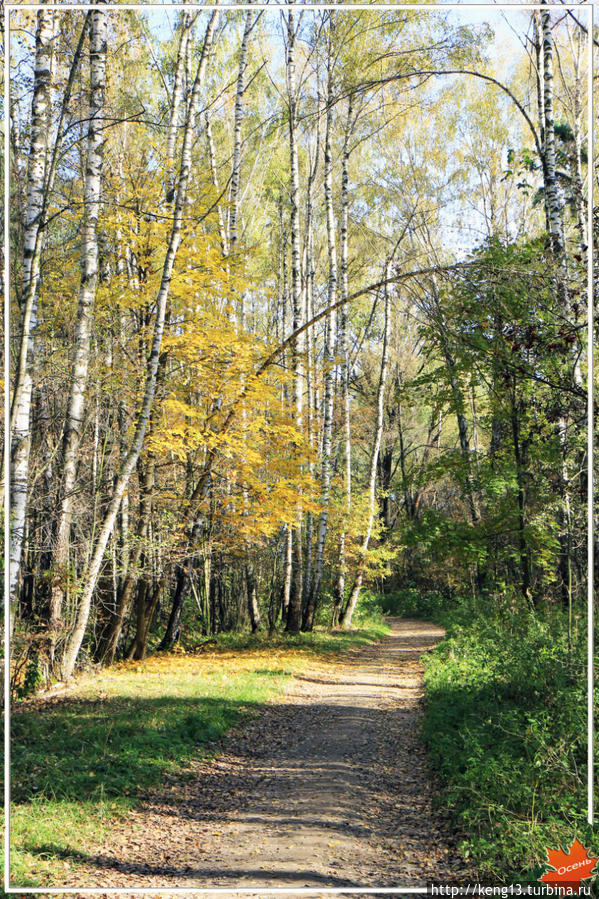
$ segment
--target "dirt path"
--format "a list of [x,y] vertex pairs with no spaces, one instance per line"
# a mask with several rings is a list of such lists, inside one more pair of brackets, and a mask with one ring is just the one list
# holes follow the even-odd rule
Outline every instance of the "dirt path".
[[171,781],[149,795],[127,822],[125,831],[80,871],[79,886],[213,887],[401,887],[465,880],[447,823],[432,808],[432,789],[418,732],[422,689],[422,655],[444,635],[439,628],[424,622],[392,619],[392,633],[382,643],[360,647],[295,677],[284,695],[253,720],[225,738],[216,760],[197,762],[187,776]]

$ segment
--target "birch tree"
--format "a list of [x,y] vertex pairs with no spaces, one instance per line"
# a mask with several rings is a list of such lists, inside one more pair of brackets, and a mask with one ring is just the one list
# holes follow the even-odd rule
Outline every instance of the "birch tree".
[[[486,598],[500,581],[524,610],[539,597],[574,604],[583,579],[581,387],[576,365],[584,372],[582,273],[585,250],[584,38],[545,8],[532,20],[537,31],[505,83],[493,74],[493,57],[483,58],[486,32],[408,10],[397,19],[378,10],[312,12],[292,6],[289,12],[249,9],[222,17],[222,42],[210,15],[183,7],[174,29],[150,35],[153,18],[90,10],[78,45],[82,17],[61,15],[55,80],[51,76],[37,248],[44,249],[27,353],[14,352],[16,416],[21,361],[27,360],[30,446],[23,521],[16,608],[15,643],[46,673],[49,609],[56,671],[68,676],[90,656],[103,663],[228,630],[284,627],[292,634],[326,620],[350,626],[366,585],[385,594],[429,584]],[[44,76],[28,81],[37,55],[35,35],[22,28],[21,52],[31,62],[13,62],[12,177],[25,214],[13,235],[15,281],[31,269],[34,223],[25,201],[29,188],[23,139],[35,144],[43,130],[32,106]],[[78,63],[97,13],[110,17],[103,107],[88,115],[88,73],[98,82],[98,59],[80,77]],[[402,285],[402,315],[390,315],[395,285]],[[454,91],[464,77],[473,90]]]
[[[286,72],[288,117],[290,176],[290,200],[291,282],[292,317],[293,332],[298,331],[302,324],[301,266],[299,209],[300,197],[299,167],[297,139],[297,96],[296,63],[295,59],[297,34],[301,20],[301,13],[296,27],[294,10],[290,9],[287,14],[287,39]],[[302,546],[302,509],[300,501],[298,505],[296,521],[291,533],[293,559],[291,584],[286,629],[291,632],[298,632],[301,624],[302,610],[303,551]],[[294,398],[296,427],[301,431],[303,424],[303,383],[302,344],[299,334],[292,345],[292,364],[294,375]]]
[[[322,506],[318,523],[314,572],[310,591],[303,617],[303,628],[310,631],[313,627],[314,615],[319,601],[324,565],[324,552],[328,520],[331,484],[331,464],[335,369],[336,317],[335,312],[331,311],[326,321],[324,356],[323,430],[321,474]],[[329,12],[328,21],[327,77],[326,114],[324,157],[324,184],[328,263],[327,306],[333,308],[337,300],[338,276],[335,215],[333,205],[333,181],[332,136],[334,104],[333,61],[333,34],[334,28]]]
[[346,605],[341,615],[340,624],[345,629],[351,628],[352,620],[358,601],[365,574],[368,552],[377,508],[376,495],[376,485],[378,464],[383,432],[384,416],[384,400],[388,369],[390,325],[390,295],[388,282],[389,274],[389,266],[387,266],[384,288],[384,313],[383,340],[379,381],[377,393],[376,419],[374,437],[370,460],[368,487],[368,499],[369,503],[367,525],[359,552],[357,569]]
[[52,577],[49,623],[50,649],[50,665],[54,664],[54,648],[70,576],[68,568],[71,521],[77,470],[77,460],[85,411],[87,376],[90,359],[93,310],[98,280],[98,223],[101,195],[104,138],[102,124],[105,105],[107,39],[107,16],[104,10],[95,10],[90,19],[90,97],[86,152],[84,195],[84,212],[82,225],[81,278],[77,311],[71,384],[63,441],[61,494],[60,511],[56,531],[55,548],[51,565]]
[[46,202],[46,179],[48,172],[49,139],[51,132],[51,117],[53,50],[55,35],[55,12],[42,6],[37,13],[31,118],[31,132],[27,176],[27,191],[24,223],[23,277],[21,295],[21,320],[19,356],[11,407],[11,528],[9,570],[9,598],[12,622],[22,554],[29,484],[29,464],[31,445],[31,404],[33,381],[33,350],[41,263],[43,219]]
[[[340,382],[343,423],[342,455],[343,461],[343,487],[345,499],[345,515],[348,520],[351,512],[352,468],[350,394],[350,365],[347,329],[348,325],[348,314],[347,303],[343,303],[339,311],[338,343],[341,360],[340,367]],[[342,300],[347,300],[349,293],[348,273],[349,223],[349,176],[350,140],[353,118],[353,96],[349,94],[342,160],[341,191],[341,212],[340,235],[341,269],[340,287]],[[345,602],[346,556],[346,526],[342,526],[339,538],[338,566],[332,615],[332,625],[337,625]]]
[[159,292],[157,298],[151,349],[148,360],[144,394],[131,445],[117,478],[107,510],[85,574],[75,627],[68,641],[62,664],[63,677],[71,677],[84,636],[90,612],[92,596],[98,579],[108,541],[113,529],[123,495],[141,452],[147,427],[154,401],[165,322],[165,316],[173,271],[181,239],[182,223],[191,168],[191,150],[196,112],[215,30],[217,13],[213,12],[210,16],[204,37],[202,49],[189,102],[183,137],[172,228],[165,256]]

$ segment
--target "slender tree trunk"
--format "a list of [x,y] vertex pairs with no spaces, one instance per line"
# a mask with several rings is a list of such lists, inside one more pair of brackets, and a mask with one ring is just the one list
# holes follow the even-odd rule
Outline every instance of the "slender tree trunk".
[[53,48],[55,34],[55,12],[41,7],[37,13],[36,48],[33,89],[30,144],[27,177],[27,193],[24,217],[24,239],[22,297],[22,320],[18,363],[12,403],[11,428],[11,524],[9,570],[9,597],[11,630],[15,611],[14,606],[19,580],[29,485],[29,465],[31,442],[31,403],[33,380],[33,335],[36,323],[37,299],[40,277],[41,243],[40,235],[45,206],[45,186],[47,170],[50,123]]
[[242,144],[242,126],[244,111],[245,73],[247,66],[247,54],[250,35],[259,17],[251,9],[246,13],[244,30],[241,43],[236,88],[234,112],[233,155],[230,187],[229,220],[228,224],[229,244],[229,252],[234,256],[238,251],[238,229]]
[[[335,367],[334,362],[335,348],[336,315],[333,310],[327,318],[324,357],[323,437],[322,444],[321,501],[322,507],[319,518],[316,542],[315,568],[310,592],[303,618],[303,630],[313,630],[314,616],[319,601],[324,567],[324,552],[327,529],[330,498],[332,435]],[[329,46],[327,104],[324,161],[324,183],[329,274],[328,281],[327,304],[330,308],[336,303],[338,281],[335,219],[333,205],[332,166],[331,138],[333,111],[333,79],[331,50]]]
[[476,401],[475,387],[473,383],[470,384],[470,394],[472,417],[473,439],[475,464],[477,473],[480,471],[479,448],[478,427],[478,419]]
[[252,633],[258,632],[261,628],[261,621],[257,596],[257,586],[255,572],[253,564],[248,561],[245,566],[245,575],[249,617]]
[[[544,182],[546,198],[549,230],[553,252],[560,269],[565,265],[565,247],[563,229],[563,207],[556,175],[556,157],[553,84],[554,80],[553,65],[553,41],[551,17],[550,12],[545,9],[540,13],[543,44],[543,85],[544,133]],[[565,291],[564,273],[560,272],[561,290]]]
[[572,183],[576,212],[577,228],[579,235],[579,244],[582,256],[586,265],[588,247],[586,205],[582,171],[582,86],[581,65],[584,37],[579,28],[576,32],[575,47],[569,32],[572,57],[574,66],[573,108],[574,157],[572,168]]
[[[283,220],[282,203],[279,199],[279,229],[281,245],[281,276],[280,319],[277,323],[278,334],[277,339],[278,344],[284,338],[286,331],[288,296],[287,236],[287,232]],[[287,523],[284,527],[283,563],[282,568],[283,573],[280,606],[282,624],[287,623],[291,590],[293,554],[292,539],[292,529]],[[285,383],[281,389],[281,401],[285,406],[288,402],[288,387]]]
[[376,479],[380,449],[382,440],[384,417],[384,397],[387,377],[389,348],[390,324],[390,302],[388,285],[384,287],[384,331],[381,364],[377,398],[377,414],[374,443],[370,463],[369,483],[368,487],[369,495],[369,514],[367,528],[360,551],[357,571],[346,606],[341,617],[341,626],[345,629],[351,628],[353,614],[357,605],[364,577],[366,565],[366,559],[376,512]]
[[180,33],[171,104],[169,124],[167,135],[167,171],[165,188],[167,203],[173,203],[175,194],[175,175],[174,166],[176,139],[179,128],[179,115],[183,97],[184,74],[187,47],[189,43],[192,18],[188,11],[182,11],[180,19]]
[[[350,140],[352,125],[352,95],[348,100],[347,120],[342,161],[340,244],[341,261],[340,270],[340,288],[342,305],[338,317],[338,345],[341,358],[340,375],[343,418],[343,442],[345,513],[348,523],[351,512],[351,417],[349,384],[350,372],[349,351],[347,330],[348,326],[347,301],[349,294],[348,271],[349,237],[349,174]],[[339,542],[338,571],[333,606],[332,625],[337,627],[345,601],[345,583],[347,571],[346,556],[346,525],[342,525]]]
[[[240,206],[241,164],[242,152],[242,126],[244,111],[245,77],[249,39],[252,31],[259,17],[251,9],[246,13],[245,24],[241,43],[234,112],[233,158],[230,188],[229,234],[229,252],[234,258],[238,251],[239,238],[238,233]],[[253,563],[251,559],[249,547],[247,543],[244,550],[245,558],[244,566],[249,618],[252,632],[259,631],[261,624],[257,595],[256,582]],[[239,307],[239,325],[241,331],[245,328],[246,320],[245,295],[242,291]],[[247,485],[243,485],[244,517],[247,517],[249,501]],[[243,427],[245,431],[246,411],[244,403],[242,410]]]
[[[309,153],[310,167],[306,193],[305,236],[304,252],[305,310],[306,322],[313,318],[314,302],[314,285],[315,281],[314,260],[313,211],[313,188],[318,167],[320,138],[319,115],[317,115],[316,129],[317,127],[316,144],[313,163]],[[314,451],[315,437],[314,377],[315,377],[314,365],[316,357],[313,334],[309,332],[306,336],[306,385],[307,429],[310,446]],[[312,551],[314,519],[313,513],[309,511],[306,517],[306,556],[304,569],[303,600],[304,610],[308,603],[312,584]],[[310,459],[308,468],[311,476],[314,472],[314,462]]]
[[515,396],[513,396],[511,406],[511,418],[513,445],[516,468],[518,518],[518,539],[520,570],[520,587],[523,598],[532,607],[530,561],[526,537],[526,491],[524,454],[525,450],[520,433],[520,419]]
[[[401,402],[397,405],[397,420],[399,440],[399,446],[400,454],[399,461],[402,478],[402,484],[404,496],[404,501],[407,519],[412,520],[414,516],[413,496],[409,486],[407,474],[405,445],[403,428]],[[388,489],[389,489],[391,480],[391,457],[387,466]],[[390,513],[388,510],[385,519],[386,528],[390,526]]]
[[[205,113],[205,128],[209,157],[211,177],[217,198],[220,194],[220,190],[216,164],[216,154],[212,132],[210,116],[208,110]],[[224,257],[228,256],[228,240],[222,204],[219,201],[217,207],[219,235],[221,243],[221,250]]]
[[[300,253],[299,192],[299,168],[297,138],[297,94],[295,58],[296,29],[294,12],[290,8],[288,12],[287,27],[287,90],[289,110],[290,193],[291,204],[290,223],[291,249],[291,290],[293,314],[293,328],[294,332],[302,325],[302,313]],[[293,553],[292,578],[286,628],[289,632],[296,633],[300,630],[302,610],[302,581],[303,577],[302,550],[302,503],[299,499],[292,539]],[[303,414],[303,382],[302,345],[299,337],[294,340],[292,351],[292,364],[294,375],[295,403],[295,419],[298,430],[302,430]]]
[[180,637],[182,612],[189,589],[190,585],[190,573],[183,564],[176,567],[176,584],[170,614],[165,633],[159,645],[159,651],[171,650]]
[[98,651],[98,657],[106,666],[113,662],[124,622],[128,614],[135,584],[138,578],[138,569],[146,541],[148,536],[155,479],[155,458],[153,453],[148,452],[147,464],[144,466],[140,457],[137,465],[140,490],[139,510],[134,551],[129,563],[128,571],[123,580],[114,612],[109,621]]
[[56,532],[55,548],[51,568],[52,579],[49,624],[52,665],[54,648],[70,577],[69,566],[69,543],[81,431],[85,413],[86,387],[91,348],[91,336],[93,313],[98,277],[98,226],[103,170],[103,153],[104,137],[101,123],[104,111],[106,78],[107,15],[103,10],[94,10],[90,20],[90,99],[84,194],[84,216],[82,228],[81,277],[74,342],[74,354],[71,378],[71,387],[63,440],[62,479],[60,491],[60,509]]
[[[545,130],[543,174],[547,204],[549,232],[553,255],[557,266],[556,281],[556,293],[563,311],[571,310],[571,299],[568,287],[568,268],[564,234],[563,205],[556,175],[557,162],[555,140],[553,82],[553,41],[551,13],[544,7],[540,14],[543,42],[544,95]],[[562,507],[560,511],[560,557],[559,564],[564,602],[569,604],[571,600],[569,589],[571,561],[570,555],[572,547],[569,490],[569,476],[567,458],[567,422],[563,416],[558,423],[562,453],[561,480]],[[577,347],[573,344],[572,377],[575,384],[582,387],[582,378]]]
[[127,659],[140,660],[145,658],[147,650],[147,642],[149,637],[150,629],[160,595],[168,583],[168,572],[164,570],[158,583],[154,586],[154,590],[150,593],[150,584],[145,578],[138,582],[138,594],[136,602],[136,633],[132,644],[127,655]]
[[281,603],[281,616],[283,622],[287,622],[289,610],[293,568],[293,538],[292,529],[288,526],[286,526],[285,534],[284,553],[283,585]]
[[[536,89],[537,111],[539,127],[539,134],[540,144],[543,149],[544,155],[545,138],[544,75],[543,48],[542,25],[539,10],[535,10],[532,15],[533,27],[533,39],[535,54],[535,75]],[[544,192],[544,204],[545,218],[547,231],[549,231],[549,213],[547,192]],[[543,158],[541,161],[543,168],[545,163]]]
[[141,452],[149,419],[154,402],[164,329],[166,308],[174,265],[181,238],[181,229],[191,165],[191,150],[194,132],[195,116],[207,62],[212,44],[217,12],[211,14],[206,30],[202,51],[193,86],[184,131],[176,198],[173,216],[173,223],[165,258],[160,286],[157,299],[152,345],[148,361],[144,395],[130,449],[121,467],[85,577],[75,628],[69,641],[63,662],[63,677],[71,677],[84,635],[91,605],[91,600],[100,571],[107,543],[113,529],[123,495]]
[[476,497],[471,467],[471,454],[467,420],[465,412],[466,405],[456,370],[456,364],[451,350],[443,316],[436,292],[436,287],[433,287],[435,298],[435,313],[438,337],[445,361],[454,404],[459,436],[461,452],[465,470],[465,488],[472,525],[478,524],[480,520],[480,512]]
[[[502,391],[502,379],[503,369],[499,359],[498,352],[494,352],[492,359],[492,384],[491,395],[493,399],[492,407],[491,430],[489,449],[489,454],[492,470],[495,471],[497,463],[497,456],[501,447],[503,432],[503,416],[497,401]],[[501,346],[504,323],[501,313],[497,312],[493,319],[493,329],[495,336],[495,341]]]

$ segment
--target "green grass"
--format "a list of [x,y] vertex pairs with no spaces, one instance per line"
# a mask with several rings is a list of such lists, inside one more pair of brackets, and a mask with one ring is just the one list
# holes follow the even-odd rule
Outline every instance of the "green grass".
[[[248,650],[268,647],[273,650],[284,649],[292,649],[309,654],[325,656],[341,652],[353,646],[363,644],[381,639],[391,631],[381,616],[381,620],[371,619],[364,621],[357,620],[357,628],[349,631],[327,629],[318,627],[310,632],[293,635],[278,631],[270,637],[265,629],[254,634],[247,632],[234,632],[218,635],[214,648],[214,652],[232,650]],[[182,638],[182,647],[190,652],[207,638],[203,636],[196,637],[192,634]]]
[[134,806],[140,793],[160,783],[165,776],[179,772],[198,754],[210,754],[212,744],[245,716],[255,714],[263,703],[280,691],[291,674],[319,656],[326,658],[355,644],[381,638],[389,628],[378,622],[351,633],[318,631],[296,637],[256,635],[222,635],[216,644],[197,654],[186,653],[158,654],[141,663],[120,664],[83,680],[63,699],[51,703],[35,701],[13,705],[11,735],[11,883],[17,886],[69,885],[70,871],[102,842],[116,822]]
[[598,856],[599,834],[586,823],[586,693],[584,621],[577,622],[571,654],[568,650],[566,613],[560,608],[545,608],[535,615],[491,596],[475,604],[434,595],[418,597],[406,594],[393,600],[395,610],[436,620],[447,628],[447,638],[429,655],[425,677],[425,715],[423,733],[432,763],[440,778],[443,803],[464,835],[461,848],[486,881],[507,883],[534,880],[546,869],[546,847],[569,846],[575,835]]

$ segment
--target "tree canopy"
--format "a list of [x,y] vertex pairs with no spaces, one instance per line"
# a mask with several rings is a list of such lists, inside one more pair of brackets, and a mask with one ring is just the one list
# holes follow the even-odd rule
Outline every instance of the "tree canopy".
[[351,627],[365,587],[386,591],[407,585],[506,600],[531,611],[546,602],[580,610],[586,593],[587,255],[598,247],[588,233],[587,30],[554,7],[505,13],[505,24],[469,23],[467,11],[393,9],[89,10],[11,11],[10,206],[11,224],[10,617],[18,670],[40,678],[67,677],[90,660],[103,663],[174,646],[184,628],[205,635],[238,628],[309,630],[317,623]]

